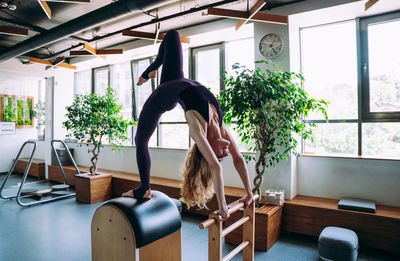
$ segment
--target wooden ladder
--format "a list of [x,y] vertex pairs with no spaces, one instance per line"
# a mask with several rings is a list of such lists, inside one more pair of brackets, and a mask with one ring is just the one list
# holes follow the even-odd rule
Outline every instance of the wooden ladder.
[[[244,209],[243,217],[230,226],[223,229],[222,217],[215,211],[209,215],[209,219],[203,222],[199,225],[200,229],[208,228],[208,261],[228,261],[238,254],[243,249],[243,261],[254,261],[254,248],[255,226],[255,202],[258,198],[258,195],[254,195],[252,204],[248,208]],[[222,238],[241,226],[243,224],[243,241],[237,247],[224,257],[222,257]],[[244,207],[244,203],[236,201],[228,205],[228,213],[231,214]]]

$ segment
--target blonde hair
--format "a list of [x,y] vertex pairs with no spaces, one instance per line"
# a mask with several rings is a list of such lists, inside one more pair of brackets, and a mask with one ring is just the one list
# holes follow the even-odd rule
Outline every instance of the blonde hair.
[[195,143],[189,150],[186,158],[185,167],[183,174],[184,179],[183,186],[181,191],[182,195],[181,201],[187,204],[187,207],[197,206],[200,208],[207,208],[206,204],[213,196],[214,192],[214,188],[213,184],[210,170],[207,162],[202,155],[199,150]]

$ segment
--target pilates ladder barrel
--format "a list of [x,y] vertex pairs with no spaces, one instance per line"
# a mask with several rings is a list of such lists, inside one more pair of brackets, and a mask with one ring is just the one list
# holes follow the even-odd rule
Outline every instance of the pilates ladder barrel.
[[[200,229],[208,228],[208,261],[227,261],[231,259],[243,249],[243,261],[254,261],[254,257],[255,217],[255,201],[258,199],[259,195],[254,195],[252,204],[248,208],[244,209],[243,217],[228,227],[222,230],[222,217],[215,211],[209,215],[209,219],[203,222],[199,225]],[[224,257],[222,259],[222,238],[241,226],[243,224],[243,241],[237,247]],[[236,201],[228,205],[228,213],[231,214],[244,207],[244,203]]]

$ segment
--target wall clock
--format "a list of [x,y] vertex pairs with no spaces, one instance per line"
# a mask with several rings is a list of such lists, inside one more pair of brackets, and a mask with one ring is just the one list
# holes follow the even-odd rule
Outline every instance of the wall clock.
[[277,34],[273,33],[269,33],[264,36],[260,41],[259,46],[259,50],[261,54],[265,57],[270,59],[278,56],[282,53],[283,47],[283,41],[281,37]]

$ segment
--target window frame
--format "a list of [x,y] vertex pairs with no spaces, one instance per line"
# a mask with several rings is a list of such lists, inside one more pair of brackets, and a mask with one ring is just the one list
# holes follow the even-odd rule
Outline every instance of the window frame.
[[105,65],[100,67],[92,68],[91,79],[92,77],[91,81],[92,87],[91,91],[92,93],[96,93],[95,86],[95,73],[96,71],[100,71],[107,70],[108,74],[108,86],[111,86],[111,71],[110,66],[112,65]]
[[[301,28],[299,33],[300,37],[300,63],[302,68],[302,62],[303,56],[302,47],[301,30],[319,26],[324,26],[332,24],[337,24],[350,21],[355,21],[356,46],[357,58],[357,92],[358,114],[358,119],[337,119],[325,121],[326,120],[302,120],[306,123],[314,123],[318,124],[329,123],[357,123],[358,130],[357,145],[358,157],[363,157],[362,139],[363,123],[380,123],[384,122],[388,123],[393,122],[400,122],[400,112],[370,112],[369,107],[370,90],[369,85],[368,33],[367,28],[369,24],[383,22],[381,23],[388,22],[392,20],[400,20],[400,11],[391,12],[365,17],[359,17],[354,19],[325,24]],[[310,155],[305,152],[305,144],[304,139],[301,139],[301,154]]]
[[393,20],[400,20],[400,12],[398,11],[393,12],[360,18],[357,18],[358,26],[359,30],[358,31],[359,43],[358,41],[359,55],[359,64],[358,69],[360,84],[361,99],[360,101],[362,105],[361,112],[361,117],[363,122],[400,122],[400,111],[392,112],[370,112],[370,97],[369,74],[369,64],[368,41],[368,25],[378,23],[382,23],[389,22]]

